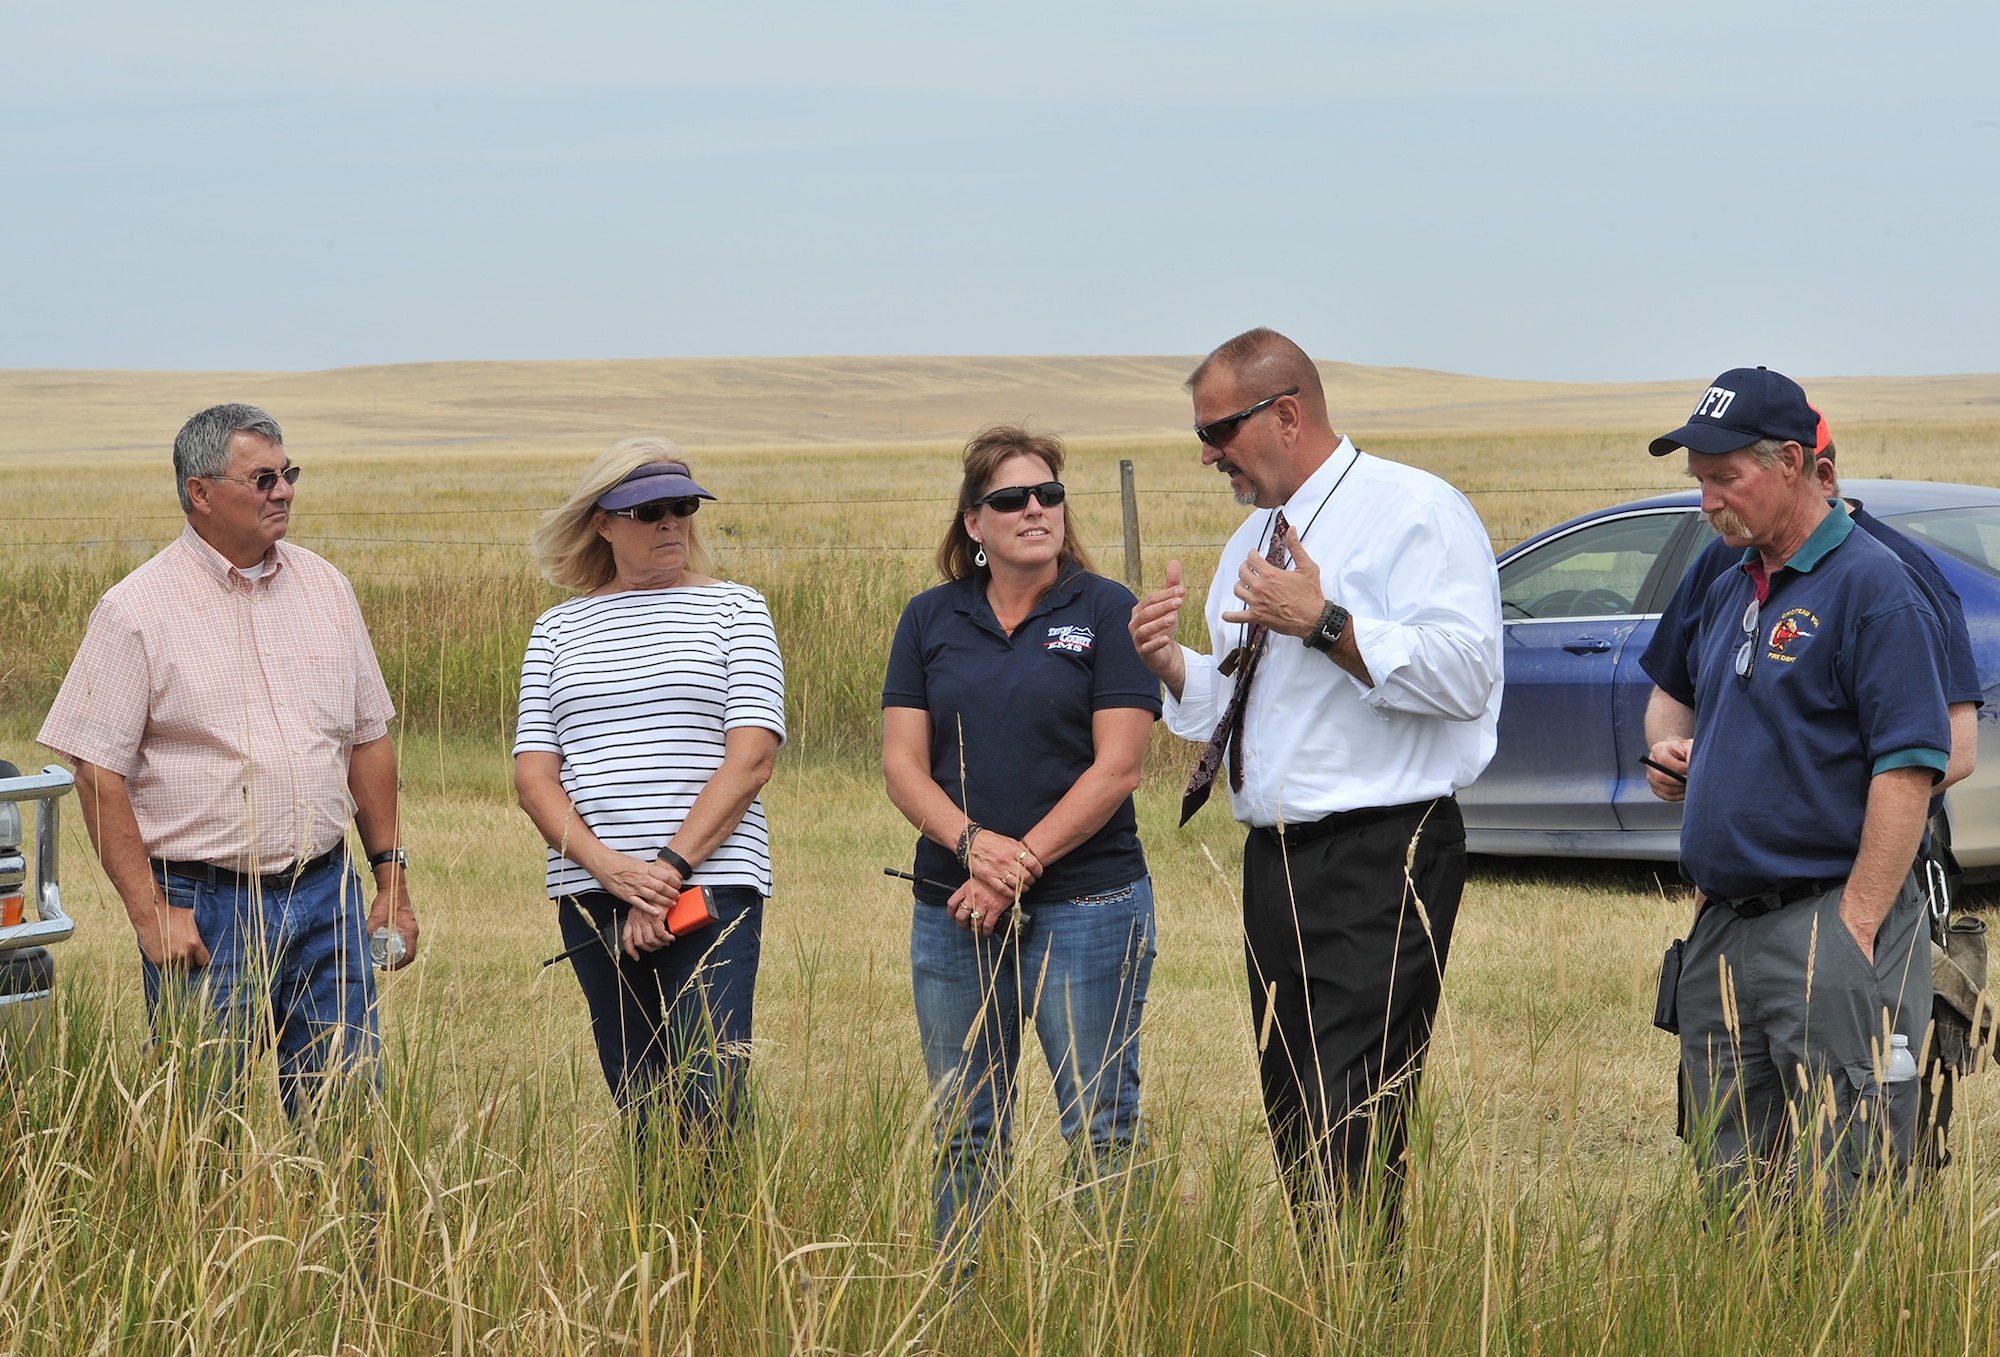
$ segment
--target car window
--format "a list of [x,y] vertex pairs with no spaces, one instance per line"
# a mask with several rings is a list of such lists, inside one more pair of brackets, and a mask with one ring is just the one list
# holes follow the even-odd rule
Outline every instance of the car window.
[[1676,511],[1638,514],[1588,524],[1509,560],[1499,568],[1504,617],[1509,620],[1612,616],[1630,614],[1653,566],[1685,516]]
[[1697,558],[1719,534],[1704,516],[1695,515],[1689,552],[1683,574],[1692,567]]
[[1937,548],[1991,574],[2000,575],[2000,506],[1978,506],[1966,508],[1923,511],[1889,517],[1885,521],[1929,547]]

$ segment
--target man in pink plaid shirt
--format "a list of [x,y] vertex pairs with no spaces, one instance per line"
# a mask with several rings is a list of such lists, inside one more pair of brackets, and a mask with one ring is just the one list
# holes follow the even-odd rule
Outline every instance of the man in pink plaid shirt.
[[[187,527],[178,539],[105,593],[38,739],[75,764],[81,813],[99,857],[135,928],[152,1018],[192,1003],[234,1040],[234,1070],[267,1040],[276,1046],[285,1105],[295,1120],[324,1073],[370,1065],[379,1046],[369,942],[372,931],[389,926],[401,939],[399,965],[414,955],[418,928],[407,890],[398,819],[396,754],[386,730],[394,711],[351,586],[332,564],[284,540],[298,476],[275,420],[254,406],[216,405],[188,419],[174,442],[174,462]],[[345,846],[350,807],[378,892],[370,911]]]

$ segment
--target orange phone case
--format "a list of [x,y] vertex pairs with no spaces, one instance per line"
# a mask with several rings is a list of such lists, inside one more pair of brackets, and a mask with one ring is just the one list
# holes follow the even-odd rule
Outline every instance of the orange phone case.
[[719,918],[705,887],[693,886],[684,890],[669,909],[666,921],[668,931],[677,938],[714,924]]

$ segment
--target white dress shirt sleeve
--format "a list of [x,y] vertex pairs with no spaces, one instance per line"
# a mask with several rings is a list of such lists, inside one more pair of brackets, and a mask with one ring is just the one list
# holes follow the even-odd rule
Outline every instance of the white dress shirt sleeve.
[[1404,542],[1383,543],[1380,558],[1387,564],[1386,609],[1396,621],[1355,615],[1351,623],[1358,648],[1374,682],[1372,688],[1353,678],[1362,702],[1372,708],[1468,722],[1482,719],[1502,679],[1501,612],[1497,577],[1489,538],[1470,505],[1454,492],[1433,501],[1425,514],[1412,516]]
[[1182,645],[1185,674],[1181,697],[1177,700],[1169,689],[1163,688],[1163,721],[1172,733],[1182,738],[1204,742],[1208,741],[1221,717],[1234,684],[1225,682],[1218,673],[1218,663],[1213,655],[1198,653]]

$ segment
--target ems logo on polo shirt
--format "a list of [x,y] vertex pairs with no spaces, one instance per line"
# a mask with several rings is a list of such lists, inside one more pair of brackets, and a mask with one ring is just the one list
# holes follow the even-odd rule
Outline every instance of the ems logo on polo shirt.
[[1045,644],[1047,650],[1078,654],[1088,654],[1094,646],[1094,632],[1090,627],[1077,625],[1055,625],[1049,627]]
[[1821,623],[1815,614],[1804,608],[1793,608],[1784,613],[1773,626],[1767,651],[1768,658],[1787,663],[1795,662],[1799,656],[1793,648],[1802,649],[1817,632]]

